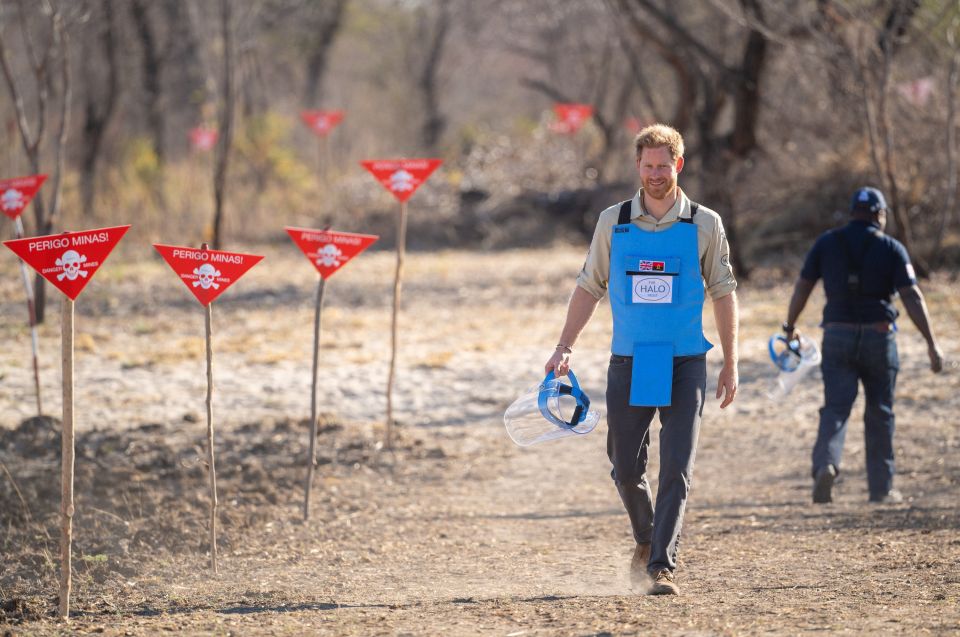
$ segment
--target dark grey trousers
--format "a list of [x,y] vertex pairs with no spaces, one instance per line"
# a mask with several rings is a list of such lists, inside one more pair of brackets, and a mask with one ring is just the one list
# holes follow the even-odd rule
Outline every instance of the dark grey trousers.
[[[607,452],[613,467],[611,474],[630,519],[635,539],[639,543],[651,543],[650,571],[676,568],[683,514],[690,489],[706,385],[706,368],[705,355],[674,357],[671,407],[635,407],[629,405],[633,358],[611,355],[606,396],[608,429]],[[655,508],[646,474],[650,424],[658,409],[661,421],[659,482]]]

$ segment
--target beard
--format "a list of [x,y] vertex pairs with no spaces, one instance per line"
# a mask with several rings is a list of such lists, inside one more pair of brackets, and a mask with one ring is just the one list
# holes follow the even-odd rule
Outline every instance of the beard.
[[649,194],[653,199],[663,199],[672,194],[676,187],[676,180],[672,179],[663,179],[661,180],[655,180],[660,183],[651,184],[651,180],[644,180],[643,185],[645,193]]

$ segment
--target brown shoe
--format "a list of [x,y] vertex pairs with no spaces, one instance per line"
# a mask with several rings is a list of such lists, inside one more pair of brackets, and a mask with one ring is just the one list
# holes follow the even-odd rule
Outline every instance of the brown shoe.
[[631,560],[630,569],[630,581],[633,588],[638,589],[646,589],[650,583],[650,578],[647,569],[651,551],[649,542],[644,544],[637,544]]
[[814,477],[813,502],[819,504],[832,502],[832,490],[838,471],[833,465],[828,464],[817,471]]
[[679,594],[679,588],[674,580],[673,573],[667,569],[662,569],[654,573],[652,578],[653,582],[648,592],[651,595],[675,595]]

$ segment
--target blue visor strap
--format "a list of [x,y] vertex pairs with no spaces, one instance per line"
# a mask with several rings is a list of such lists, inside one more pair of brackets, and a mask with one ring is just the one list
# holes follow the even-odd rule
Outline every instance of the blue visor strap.
[[[548,387],[549,382],[555,380],[555,375],[553,369],[547,373],[541,386],[538,398],[538,407],[543,417],[557,426],[565,428],[573,428],[585,419],[589,408],[590,402],[589,398],[581,389],[578,381],[572,370],[568,370],[567,377],[572,381],[570,385],[558,382]],[[556,393],[562,395],[569,395],[576,400],[577,405],[569,422],[564,421],[552,414],[549,408],[548,400],[553,394],[554,386],[556,389]]]
[[789,340],[784,335],[776,335],[769,340],[768,345],[769,354],[771,359],[778,367],[783,368],[782,362],[786,352],[777,353],[775,345],[778,342],[785,342],[787,350],[797,356],[798,359],[802,358],[799,339],[794,338]]

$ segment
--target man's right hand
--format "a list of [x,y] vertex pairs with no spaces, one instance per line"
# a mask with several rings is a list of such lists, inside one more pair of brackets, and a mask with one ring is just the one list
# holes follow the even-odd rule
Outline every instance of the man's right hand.
[[557,348],[547,362],[544,369],[545,374],[553,370],[556,377],[560,377],[566,375],[570,368],[569,364],[571,353],[561,348]]
[[944,359],[943,352],[935,342],[928,345],[928,356],[930,360],[930,368],[934,373],[938,373],[942,371]]

